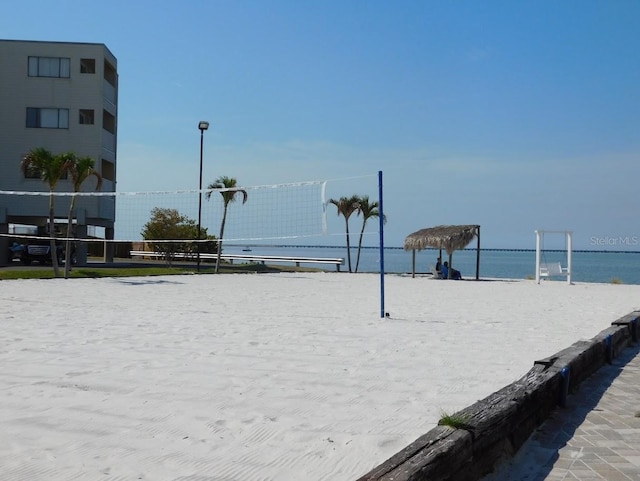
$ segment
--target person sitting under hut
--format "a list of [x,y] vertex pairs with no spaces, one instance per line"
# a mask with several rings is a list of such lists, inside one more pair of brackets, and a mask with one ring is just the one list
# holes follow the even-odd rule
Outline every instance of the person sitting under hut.
[[450,278],[454,280],[460,280],[462,279],[460,271],[457,270],[453,268],[450,269],[447,261],[445,261],[442,267],[442,278],[444,279],[448,279],[449,277],[449,269],[451,270],[451,274]]

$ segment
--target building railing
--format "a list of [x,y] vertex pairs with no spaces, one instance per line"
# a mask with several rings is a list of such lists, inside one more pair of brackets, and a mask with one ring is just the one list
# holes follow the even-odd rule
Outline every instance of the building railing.
[[115,109],[117,103],[116,88],[112,84],[105,80],[103,83],[103,90],[104,100],[107,102]]
[[111,153],[115,153],[116,149],[116,136],[103,128],[102,133],[102,148],[107,151]]

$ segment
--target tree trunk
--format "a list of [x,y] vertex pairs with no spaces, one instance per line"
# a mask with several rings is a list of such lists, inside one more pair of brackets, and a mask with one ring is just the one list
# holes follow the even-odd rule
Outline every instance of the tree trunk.
[[350,274],[352,271],[352,267],[350,249],[350,239],[349,228],[348,219],[349,218],[345,217],[346,225],[346,241],[347,251],[348,267]]
[[358,271],[360,257],[362,245],[363,236],[365,228],[366,222],[366,220],[364,220],[360,234],[357,252],[357,257],[355,269],[356,274]]
[[71,254],[70,256],[71,248],[71,243],[70,239],[72,232],[72,227],[73,211],[75,204],[76,196],[74,195],[71,199],[70,207],[68,216],[67,231],[67,239],[65,245],[65,272],[64,276],[66,280],[69,276],[71,264]]
[[54,201],[53,192],[51,192],[49,206],[49,224],[50,246],[50,252],[52,260],[52,264],[54,272],[55,277],[60,277],[59,267],[57,253],[55,238],[54,211]]
[[218,249],[216,261],[215,273],[219,273],[219,268],[221,257],[222,247],[222,243],[224,231],[226,220],[228,204],[225,204],[224,208],[223,217],[221,224],[220,233],[218,243]]

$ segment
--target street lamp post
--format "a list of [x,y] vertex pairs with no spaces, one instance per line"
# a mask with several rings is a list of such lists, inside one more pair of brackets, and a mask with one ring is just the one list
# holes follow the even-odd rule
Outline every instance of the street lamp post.
[[203,165],[203,145],[204,131],[208,129],[210,123],[206,121],[200,121],[198,125],[201,134],[200,137],[200,158],[199,181],[199,197],[198,214],[197,245],[197,271],[200,271],[201,229],[202,200],[202,187]]

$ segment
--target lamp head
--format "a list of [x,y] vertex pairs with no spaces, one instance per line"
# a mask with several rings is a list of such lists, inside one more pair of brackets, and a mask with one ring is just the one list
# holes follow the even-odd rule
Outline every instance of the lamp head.
[[209,122],[205,121],[200,121],[198,125],[199,130],[203,131],[207,130],[209,126]]

